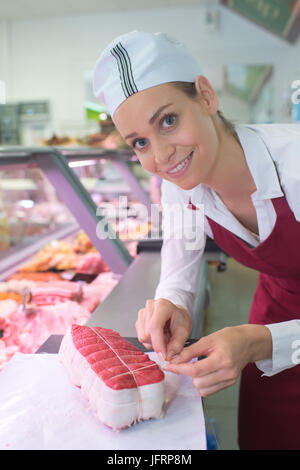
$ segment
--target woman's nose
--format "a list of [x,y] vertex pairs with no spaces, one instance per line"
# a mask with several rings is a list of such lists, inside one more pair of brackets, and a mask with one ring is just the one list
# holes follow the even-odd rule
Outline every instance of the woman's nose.
[[155,146],[154,151],[155,161],[160,164],[168,163],[171,160],[175,153],[175,146],[171,144],[161,144]]

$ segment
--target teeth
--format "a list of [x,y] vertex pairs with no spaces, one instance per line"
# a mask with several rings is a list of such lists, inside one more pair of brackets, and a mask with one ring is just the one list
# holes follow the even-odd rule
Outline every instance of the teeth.
[[168,173],[172,174],[177,172],[181,170],[186,164],[190,159],[192,155],[193,152],[191,152],[185,160],[178,165],[172,170],[168,171]]

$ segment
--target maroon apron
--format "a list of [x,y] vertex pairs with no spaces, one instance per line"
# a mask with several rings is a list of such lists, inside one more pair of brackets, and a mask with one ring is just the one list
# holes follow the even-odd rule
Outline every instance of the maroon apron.
[[[271,199],[277,215],[276,223],[269,237],[256,247],[251,247],[243,240],[208,217],[207,218],[213,233],[214,240],[220,248],[243,265],[259,271],[259,279],[250,310],[249,323],[256,324],[267,324],[281,322],[300,318],[300,224],[296,219],[287,202],[286,196]],[[258,450],[281,449],[300,449],[300,364],[270,377],[262,376],[263,372],[258,369],[254,363],[250,363],[244,369],[241,376],[239,410],[239,443],[240,449]],[[291,356],[294,351],[291,347]]]

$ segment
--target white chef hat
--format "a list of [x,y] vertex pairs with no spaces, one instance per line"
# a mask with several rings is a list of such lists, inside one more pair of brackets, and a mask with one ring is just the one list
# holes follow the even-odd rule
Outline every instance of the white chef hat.
[[161,32],[151,33],[140,31],[133,31],[116,38],[107,46],[98,59],[94,68],[93,81],[93,90],[95,95],[107,108],[112,118],[115,111],[121,103],[133,94],[160,84],[177,81],[188,82],[194,82],[196,78],[201,72],[199,64],[189,53],[185,45],[174,38]]

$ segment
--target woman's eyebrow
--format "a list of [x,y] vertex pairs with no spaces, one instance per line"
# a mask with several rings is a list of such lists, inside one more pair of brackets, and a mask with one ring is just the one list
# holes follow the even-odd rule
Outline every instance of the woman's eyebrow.
[[[152,125],[159,116],[163,110],[173,104],[174,103],[168,103],[168,104],[161,106],[154,114],[150,119],[148,123]],[[134,137],[138,135],[136,132],[133,132],[125,137],[125,140],[129,138]]]
[[174,103],[169,103],[159,108],[151,118],[150,117],[149,124],[151,124],[152,125],[164,109],[173,104]]

